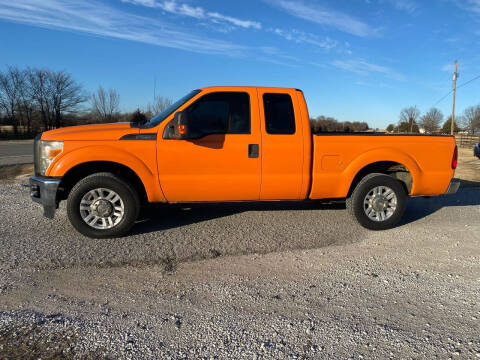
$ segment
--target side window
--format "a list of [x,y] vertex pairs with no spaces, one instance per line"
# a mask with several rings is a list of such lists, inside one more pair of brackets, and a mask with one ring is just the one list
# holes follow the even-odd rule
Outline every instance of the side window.
[[248,94],[239,92],[218,92],[205,95],[193,104],[189,106],[187,110],[191,133],[199,137],[211,134],[250,134],[250,103]]
[[295,119],[293,105],[291,96],[287,94],[265,93],[263,97],[264,106],[266,129],[267,134],[295,134]]

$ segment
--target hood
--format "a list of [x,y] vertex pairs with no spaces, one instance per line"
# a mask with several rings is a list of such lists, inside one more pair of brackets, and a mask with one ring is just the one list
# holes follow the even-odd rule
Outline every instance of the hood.
[[97,124],[74,126],[61,128],[44,132],[42,135],[42,140],[58,141],[75,140],[118,140],[123,136],[129,134],[139,134],[139,128],[132,127],[130,123],[111,123],[109,124]]

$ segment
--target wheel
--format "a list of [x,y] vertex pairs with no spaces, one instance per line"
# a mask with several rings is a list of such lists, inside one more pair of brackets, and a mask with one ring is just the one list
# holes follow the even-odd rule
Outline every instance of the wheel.
[[68,196],[67,205],[67,209],[68,217],[72,225],[82,234],[88,237],[95,238],[104,238],[119,237],[125,235],[133,226],[138,216],[140,204],[138,195],[129,183],[111,173],[97,173],[86,177],[78,182],[73,188]]
[[373,173],[366,176],[358,183],[350,197],[347,200],[347,208],[351,215],[364,227],[371,230],[382,230],[394,227],[400,220],[405,210],[407,194],[402,184],[396,179],[388,175],[377,173]]

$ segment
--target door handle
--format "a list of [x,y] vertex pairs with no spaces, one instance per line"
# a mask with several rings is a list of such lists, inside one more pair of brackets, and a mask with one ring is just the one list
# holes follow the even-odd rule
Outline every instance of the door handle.
[[259,145],[257,144],[249,144],[248,147],[248,157],[251,158],[258,158],[259,156]]

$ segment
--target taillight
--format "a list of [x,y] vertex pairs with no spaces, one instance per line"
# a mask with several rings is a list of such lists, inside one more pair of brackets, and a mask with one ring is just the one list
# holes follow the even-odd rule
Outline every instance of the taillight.
[[451,167],[455,170],[457,168],[458,158],[458,150],[456,145],[454,151],[454,153],[453,154]]

